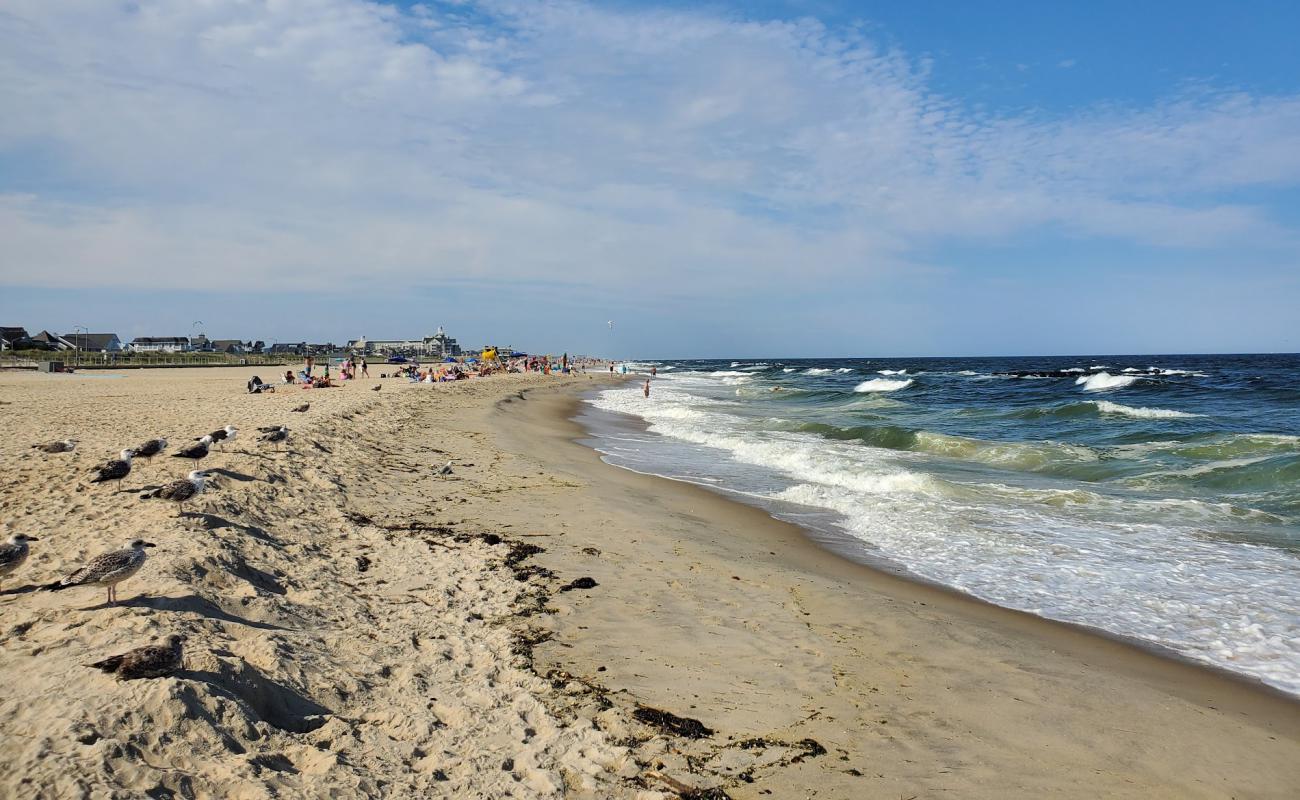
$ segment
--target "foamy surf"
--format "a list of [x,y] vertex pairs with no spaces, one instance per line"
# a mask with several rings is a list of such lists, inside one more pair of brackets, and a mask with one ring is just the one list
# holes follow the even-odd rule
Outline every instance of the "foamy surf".
[[1113,375],[1104,371],[1092,375],[1079,377],[1076,381],[1076,385],[1082,385],[1084,391],[1108,391],[1123,388],[1131,385],[1137,381],[1137,377],[1129,375]]
[[1173,410],[1143,407],[1131,407],[1107,401],[1095,401],[1095,405],[1102,414],[1111,414],[1146,419],[1173,419],[1197,417],[1201,415]]
[[[603,392],[598,408],[638,416],[646,424],[603,448],[608,460],[641,471],[677,477],[731,492],[802,525],[853,536],[855,557],[879,560],[1001,605],[1141,639],[1300,694],[1300,478],[1300,368],[1300,358],[1180,357],[1162,368],[1127,359],[956,359],[901,363],[836,360],[778,363],[768,371],[726,369],[730,362],[674,362],[677,373],[661,377],[648,400],[635,385]],[[1128,389],[1128,397],[1168,397],[1149,404],[1064,394],[1065,384],[1086,392]],[[928,380],[923,392],[907,395],[919,372],[951,378]],[[888,370],[891,374],[842,381],[845,371],[867,375]]]
[[908,388],[915,382],[911,379],[902,380],[872,379],[863,382],[854,387],[854,392],[860,393],[879,392],[893,392]]

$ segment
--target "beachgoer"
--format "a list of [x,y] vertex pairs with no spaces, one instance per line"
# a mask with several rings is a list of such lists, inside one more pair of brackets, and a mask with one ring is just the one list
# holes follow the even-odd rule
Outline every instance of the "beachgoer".
[[646,378],[643,389],[645,398],[649,398],[650,394],[650,379]]
[[651,373],[652,377],[657,376],[657,367],[652,365],[651,369]]
[[314,364],[314,357],[309,354],[306,357],[305,365],[306,364],[304,372],[309,378],[311,375]]
[[361,363],[361,368],[363,377],[368,377],[368,364],[366,359],[362,356]]

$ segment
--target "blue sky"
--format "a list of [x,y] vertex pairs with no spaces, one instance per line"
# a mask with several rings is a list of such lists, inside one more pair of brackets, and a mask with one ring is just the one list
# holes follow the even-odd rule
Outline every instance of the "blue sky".
[[690,3],[469,2],[379,4],[340,0],[189,4],[14,0],[0,9],[0,298],[0,323],[67,331],[77,324],[130,336],[187,334],[197,320],[211,337],[331,340],[420,335],[442,325],[465,342],[643,357],[1300,351],[1300,57],[1289,36],[1300,27],[1300,11],[1285,3],[800,2]]

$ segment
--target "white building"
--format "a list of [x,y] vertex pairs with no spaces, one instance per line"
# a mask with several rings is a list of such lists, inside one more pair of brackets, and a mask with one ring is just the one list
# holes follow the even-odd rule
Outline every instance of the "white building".
[[396,354],[426,356],[438,358],[455,357],[462,353],[456,339],[447,336],[441,325],[435,334],[421,339],[393,340],[371,340],[364,337],[348,342],[347,350],[365,354]]

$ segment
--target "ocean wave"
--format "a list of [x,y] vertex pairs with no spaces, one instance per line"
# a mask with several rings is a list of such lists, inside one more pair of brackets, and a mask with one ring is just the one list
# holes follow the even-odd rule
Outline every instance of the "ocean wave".
[[854,370],[850,368],[839,368],[834,371],[837,373],[844,374],[853,372]]
[[708,373],[708,377],[750,377],[748,373],[740,371],[728,370],[721,370]]
[[1094,405],[1100,413],[1119,415],[1137,418],[1154,419],[1191,418],[1202,416],[1198,414],[1157,408],[1141,407],[1131,407],[1107,401],[1095,401]]
[[809,368],[802,373],[806,375],[822,375],[831,373],[833,370],[829,368]]
[[902,369],[900,370],[879,370],[877,374],[884,375],[903,375],[907,374],[907,369]]
[[1084,391],[1108,391],[1127,387],[1139,380],[1136,376],[1122,375],[1113,375],[1104,371],[1092,375],[1079,377],[1076,381],[1076,385],[1082,385]]
[[877,392],[890,392],[902,390],[913,385],[914,380],[910,379],[902,380],[872,379],[859,384],[854,388],[854,392],[860,393]]
[[790,367],[786,367],[782,369],[784,373],[788,373],[795,372],[797,368]]

